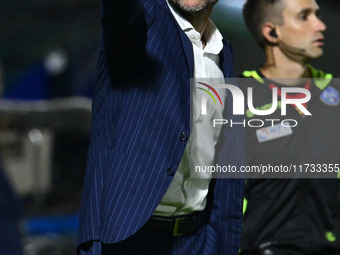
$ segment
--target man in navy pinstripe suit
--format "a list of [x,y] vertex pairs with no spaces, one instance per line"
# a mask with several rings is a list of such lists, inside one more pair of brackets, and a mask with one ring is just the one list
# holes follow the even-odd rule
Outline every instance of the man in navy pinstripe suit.
[[[221,130],[212,128],[207,120],[197,117],[190,128],[190,78],[227,78],[233,76],[233,55],[230,43],[223,38],[209,18],[212,9],[217,0],[106,0],[102,0],[102,47],[98,59],[91,136],[78,236],[78,253],[83,255],[120,254],[238,254],[242,213],[243,179],[213,179],[206,173],[191,177],[189,173],[190,163],[205,165],[213,163],[215,158],[222,158],[215,153],[215,144],[221,143],[224,161],[235,166],[243,165],[243,129],[238,126]],[[233,107],[231,95],[221,97],[226,108],[208,107],[208,115],[238,121],[237,117],[232,116]]]

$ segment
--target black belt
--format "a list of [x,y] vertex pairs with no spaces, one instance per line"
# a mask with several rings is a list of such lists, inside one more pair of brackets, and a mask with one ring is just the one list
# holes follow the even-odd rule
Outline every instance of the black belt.
[[206,210],[202,212],[198,212],[187,215],[173,217],[151,216],[144,226],[145,228],[150,229],[157,231],[171,233],[175,237],[191,235],[195,233],[206,223],[207,219],[207,215]]

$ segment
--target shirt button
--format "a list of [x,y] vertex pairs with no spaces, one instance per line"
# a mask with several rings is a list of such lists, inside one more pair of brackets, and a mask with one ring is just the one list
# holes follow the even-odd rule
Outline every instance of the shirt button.
[[192,39],[196,39],[196,37],[193,33],[191,36]]
[[170,176],[174,176],[175,172],[174,168],[171,167],[167,169],[167,174]]
[[180,136],[180,140],[183,141],[187,141],[188,139],[188,134],[187,136],[186,132],[181,132]]

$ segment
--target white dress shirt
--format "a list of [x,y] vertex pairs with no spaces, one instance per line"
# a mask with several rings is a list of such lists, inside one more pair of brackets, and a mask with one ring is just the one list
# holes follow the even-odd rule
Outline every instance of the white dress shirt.
[[[206,199],[211,178],[211,173],[194,172],[195,166],[208,166],[213,165],[214,160],[215,148],[220,132],[220,128],[212,128],[212,119],[222,119],[223,109],[222,105],[215,105],[208,97],[207,108],[207,115],[201,116],[201,98],[203,91],[193,88],[192,93],[193,100],[192,119],[193,117],[191,135],[185,150],[181,161],[173,180],[168,189],[154,213],[154,215],[163,216],[176,216],[204,210],[206,203]],[[203,47],[200,33],[196,31],[191,24],[172,8],[172,6],[168,3],[170,9],[182,30],[184,31],[192,43],[194,55],[194,74],[195,78],[208,78],[219,79],[223,84],[223,73],[219,66],[219,54],[223,47],[222,36],[210,19],[204,33],[207,45]],[[217,90],[221,97],[224,106],[225,94],[222,90]]]

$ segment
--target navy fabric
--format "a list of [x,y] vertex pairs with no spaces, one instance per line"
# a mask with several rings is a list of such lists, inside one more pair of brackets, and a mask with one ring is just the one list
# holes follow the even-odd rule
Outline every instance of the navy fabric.
[[18,230],[19,226],[20,215],[20,207],[19,202],[17,198],[14,194],[2,169],[0,169],[0,230],[0,254],[22,255],[21,238]]
[[[171,13],[165,0],[140,0],[122,1],[102,0],[103,46],[98,58],[93,110],[91,137],[78,235],[78,244],[93,242],[90,251],[81,254],[100,254],[100,243],[117,243],[135,234],[146,222],[161,200],[173,178],[168,173],[170,168],[177,169],[187,142],[180,139],[180,134],[184,132],[190,135],[190,79],[194,74],[193,51],[191,42],[180,28]],[[191,241],[204,243],[204,251],[195,254],[238,254],[242,212],[243,188],[243,180],[233,179],[217,179],[213,189],[209,222],[208,226],[201,231],[205,234]],[[225,143],[225,161],[237,166],[243,164],[243,131],[241,127],[224,129]],[[228,41],[224,39],[224,49],[220,56],[221,64],[225,77],[233,77],[233,53]],[[227,101],[228,117],[238,121],[232,115],[232,96]],[[186,241],[181,241],[181,246],[185,246]],[[173,254],[190,254],[178,252]]]

